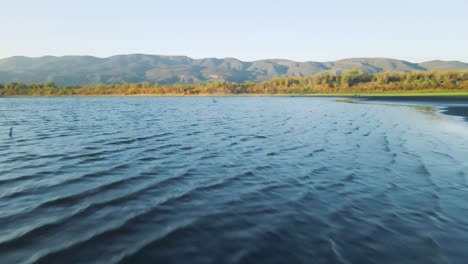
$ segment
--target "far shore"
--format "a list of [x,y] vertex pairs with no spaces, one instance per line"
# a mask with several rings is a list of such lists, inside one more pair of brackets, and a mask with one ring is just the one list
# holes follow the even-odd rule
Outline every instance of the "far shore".
[[248,93],[236,94],[106,94],[84,95],[26,95],[0,96],[0,98],[85,98],[108,97],[110,98],[115,97],[335,97],[370,98],[382,100],[402,100],[435,101],[441,101],[439,100],[447,101],[464,99],[468,100],[468,91],[447,91],[441,92],[435,91],[437,92],[401,92],[397,93],[391,92],[367,93],[325,93],[303,94],[252,94]]

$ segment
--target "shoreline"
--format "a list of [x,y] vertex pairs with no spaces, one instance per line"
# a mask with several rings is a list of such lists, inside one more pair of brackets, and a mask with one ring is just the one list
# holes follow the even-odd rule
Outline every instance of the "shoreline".
[[221,97],[298,97],[328,97],[337,98],[341,97],[346,98],[358,98],[363,99],[370,98],[384,101],[387,100],[404,100],[431,101],[429,100],[438,101],[442,100],[446,101],[464,99],[468,102],[468,91],[457,92],[429,92],[425,93],[421,92],[411,93],[344,93],[328,93],[306,94],[225,94],[193,94],[189,95],[181,94],[106,94],[84,95],[22,95],[0,96],[0,99],[7,98],[93,98],[132,97],[137,98],[142,97]]

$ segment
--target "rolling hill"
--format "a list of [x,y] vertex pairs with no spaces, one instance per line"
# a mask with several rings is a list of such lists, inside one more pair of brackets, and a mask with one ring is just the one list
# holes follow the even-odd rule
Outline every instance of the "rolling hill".
[[418,64],[401,60],[382,58],[356,58],[327,62],[297,62],[288,60],[272,59],[247,62],[232,58],[219,59],[215,58],[195,59],[184,56],[168,56],[137,54],[119,55],[106,58],[101,58],[89,56],[65,56],[61,57],[49,56],[35,58],[18,56],[0,59],[0,83],[15,82],[35,83],[54,82],[59,85],[82,85],[103,83],[108,84],[132,83],[147,82],[165,84],[190,83],[222,81],[238,82],[251,81],[255,82],[263,81],[282,76],[296,76],[311,75],[327,71],[338,74],[357,67],[362,71],[370,73],[387,72],[435,71],[442,70],[468,70],[468,63],[456,61],[431,61]]

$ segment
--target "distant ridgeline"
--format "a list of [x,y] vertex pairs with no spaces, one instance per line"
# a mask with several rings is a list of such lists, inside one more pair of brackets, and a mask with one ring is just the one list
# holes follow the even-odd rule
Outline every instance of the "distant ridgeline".
[[327,72],[311,76],[275,78],[264,82],[245,82],[241,83],[229,82],[218,82],[191,84],[161,84],[143,83],[121,84],[106,84],[75,86],[58,86],[53,83],[42,84],[38,83],[27,84],[23,83],[16,83],[0,84],[0,96],[57,96],[78,95],[82,96],[91,95],[200,95],[223,94],[332,94],[373,93],[440,92],[468,92],[468,71],[420,72],[398,73],[390,72],[370,74],[353,69],[340,75]]

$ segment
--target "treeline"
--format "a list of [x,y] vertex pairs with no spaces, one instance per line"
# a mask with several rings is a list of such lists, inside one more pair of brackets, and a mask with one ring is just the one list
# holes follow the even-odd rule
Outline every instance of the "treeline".
[[218,94],[332,94],[365,92],[369,93],[419,91],[468,91],[468,72],[456,72],[452,71],[442,72],[435,72],[385,73],[371,74],[360,72],[357,68],[339,75],[333,74],[327,72],[313,76],[301,77],[288,77],[276,78],[269,81],[259,83],[249,82],[241,83],[223,82],[192,84],[163,85],[147,83],[125,84],[103,84],[84,86],[69,86],[59,87],[53,83],[39,84],[12,83],[0,84],[0,96],[66,96],[76,95],[80,96],[95,95],[193,95]]

